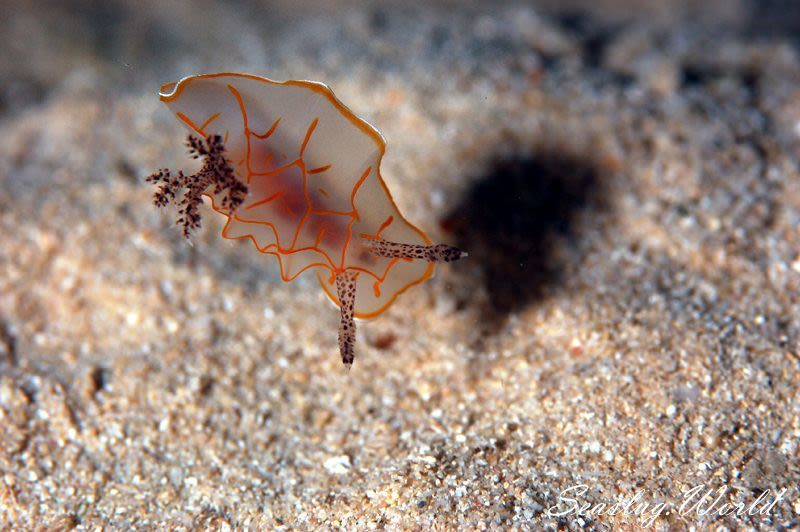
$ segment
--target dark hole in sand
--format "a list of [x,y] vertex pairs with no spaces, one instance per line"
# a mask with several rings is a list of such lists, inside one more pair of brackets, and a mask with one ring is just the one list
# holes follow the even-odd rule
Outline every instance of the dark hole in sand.
[[101,391],[107,389],[110,379],[110,373],[108,369],[100,367],[95,367],[90,374],[91,378],[93,390],[92,394],[95,395]]
[[542,152],[529,155],[499,159],[488,166],[488,171],[471,186],[460,202],[446,217],[442,223],[444,229],[453,232],[456,245],[469,252],[468,260],[480,266],[488,298],[488,309],[484,315],[489,332],[503,323],[508,315],[558,291],[569,271],[578,265],[585,224],[581,222],[607,206],[601,172],[595,161],[557,152]]

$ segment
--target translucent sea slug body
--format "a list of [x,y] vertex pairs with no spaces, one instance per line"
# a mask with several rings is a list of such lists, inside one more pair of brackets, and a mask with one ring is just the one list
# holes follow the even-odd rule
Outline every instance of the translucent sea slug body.
[[[424,233],[402,217],[379,172],[386,143],[378,131],[348,110],[324,84],[306,81],[276,82],[253,75],[227,73],[192,76],[163,86],[159,97],[191,131],[190,153],[205,160],[202,171],[192,176],[162,170],[148,179],[160,186],[154,200],[159,207],[175,201],[181,206],[179,222],[187,235],[200,224],[198,205],[202,194],[210,198],[213,209],[228,217],[221,236],[232,239],[250,239],[260,252],[277,256],[283,280],[290,281],[306,270],[314,269],[325,293],[341,308],[339,343],[342,359],[349,368],[354,359],[355,329],[353,318],[369,318],[379,315],[404,291],[432,276],[434,262],[454,260],[466,255],[452,246],[433,245]],[[180,188],[186,190],[179,202]]]

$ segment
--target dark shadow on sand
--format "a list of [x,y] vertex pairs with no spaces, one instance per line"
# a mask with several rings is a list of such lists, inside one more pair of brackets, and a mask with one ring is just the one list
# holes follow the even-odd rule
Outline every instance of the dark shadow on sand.
[[540,151],[529,155],[503,158],[488,164],[486,173],[469,188],[457,206],[451,210],[442,223],[444,229],[453,233],[456,245],[469,252],[469,260],[481,266],[484,286],[488,296],[488,307],[483,313],[487,334],[492,334],[501,327],[509,315],[559,290],[569,269],[576,266],[575,252],[583,238],[585,224],[578,222],[578,216],[606,210],[608,205],[604,176],[599,166],[589,157],[584,158],[556,151]]

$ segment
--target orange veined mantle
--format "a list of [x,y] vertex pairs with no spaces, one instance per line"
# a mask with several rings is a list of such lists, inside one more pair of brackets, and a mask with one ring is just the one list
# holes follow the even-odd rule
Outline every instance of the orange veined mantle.
[[363,244],[366,240],[379,238],[407,244],[431,245],[429,238],[401,215],[379,171],[386,144],[378,130],[352,113],[325,84],[309,81],[276,82],[259,76],[234,73],[194,75],[161,87],[160,98],[189,129],[200,136],[221,135],[228,159],[238,177],[249,186],[246,200],[233,214],[221,208],[219,198],[207,193],[214,209],[228,218],[221,235],[230,239],[250,239],[260,252],[277,256],[283,281],[290,281],[306,270],[315,270],[321,286],[333,302],[340,306],[334,277],[341,272],[356,273],[355,318],[371,318],[385,311],[402,292],[432,276],[434,263],[404,258],[375,256]]

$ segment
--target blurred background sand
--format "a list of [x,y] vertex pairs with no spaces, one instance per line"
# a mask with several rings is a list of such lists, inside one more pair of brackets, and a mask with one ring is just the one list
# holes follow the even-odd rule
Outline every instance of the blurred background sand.
[[[0,8],[0,481],[0,527],[417,528],[600,527],[642,524],[634,515],[548,515],[564,489],[586,483],[585,503],[610,503],[642,493],[644,501],[669,505],[654,526],[798,526],[800,517],[799,289],[800,4],[789,0],[456,2],[62,1],[5,0]],[[343,371],[336,342],[338,315],[310,275],[282,284],[275,259],[219,237],[220,223],[210,215],[190,246],[171,223],[174,213],[155,210],[144,177],[160,167],[187,168],[183,129],[157,100],[157,87],[188,74],[240,70],[277,79],[319,79],[389,139],[382,172],[404,214],[436,239],[468,249],[470,259],[438,269],[437,277],[405,294],[384,316],[359,324],[358,357],[351,373]],[[765,489],[789,490],[766,516],[681,515],[677,508],[688,489],[730,487],[723,502],[749,502]]]

